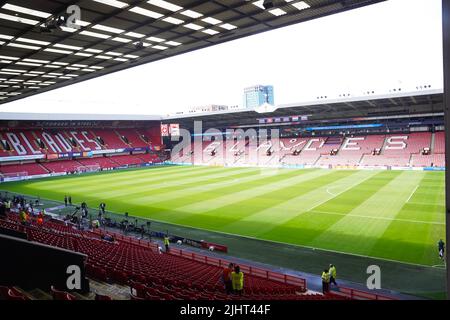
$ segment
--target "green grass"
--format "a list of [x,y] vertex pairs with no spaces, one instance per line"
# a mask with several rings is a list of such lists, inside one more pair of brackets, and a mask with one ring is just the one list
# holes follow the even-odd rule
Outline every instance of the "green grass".
[[340,252],[431,266],[442,264],[437,255],[437,241],[444,236],[444,172],[404,171],[329,170],[315,169],[301,170],[287,169],[199,167],[182,167],[175,166],[148,169],[63,177],[2,184],[1,189],[62,201],[65,194],[70,194],[75,202],[86,201],[90,207],[97,207],[100,202],[106,202],[108,210],[120,213],[127,211],[133,216],[143,217],[170,223],[262,239]]

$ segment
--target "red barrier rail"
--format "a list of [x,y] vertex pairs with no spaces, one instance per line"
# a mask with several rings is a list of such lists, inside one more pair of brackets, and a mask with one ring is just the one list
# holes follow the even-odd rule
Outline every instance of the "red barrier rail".
[[350,288],[343,287],[339,287],[339,291],[338,292],[334,291],[331,292],[334,294],[343,296],[356,300],[397,300],[397,299],[383,295],[368,292]]
[[[249,274],[263,278],[299,287],[301,291],[307,291],[307,283],[306,279],[290,275],[283,274],[260,268],[240,264],[240,267],[243,272]],[[183,257],[192,260],[210,265],[221,267],[229,266],[227,265],[233,261],[221,259],[175,248],[170,248],[170,254]],[[394,298],[378,294],[345,287],[339,287],[339,291],[332,291],[333,294],[342,296],[356,300],[397,300]],[[158,250],[158,244],[145,240],[136,239],[131,237],[125,236],[119,233],[111,232],[105,232],[104,230],[96,229],[93,233],[105,234],[109,234],[114,236],[118,240],[142,246],[148,248]]]
[[[307,291],[307,284],[306,279],[301,278],[294,276],[282,274],[268,270],[263,269],[245,265],[239,264],[241,271],[247,274],[251,275],[256,276],[270,280],[292,285],[299,287],[301,291]],[[232,261],[224,259],[220,259],[206,256],[192,252],[187,252],[180,249],[172,248],[170,250],[170,254],[180,256],[185,258],[215,266],[222,267],[228,266]]]

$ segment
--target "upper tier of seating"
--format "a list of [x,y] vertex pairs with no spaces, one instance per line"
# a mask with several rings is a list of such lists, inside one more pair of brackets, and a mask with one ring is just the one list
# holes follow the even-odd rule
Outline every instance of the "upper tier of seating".
[[74,172],[85,166],[97,166],[102,169],[108,169],[122,166],[133,165],[138,165],[146,163],[158,163],[162,161],[158,155],[153,153],[140,153],[142,154],[128,155],[120,155],[102,156],[90,158],[79,158],[72,160],[65,160],[51,161],[49,162],[43,161],[39,163],[8,164],[0,165],[0,175],[17,175],[26,173],[27,176],[54,173]]
[[138,130],[132,129],[79,129],[81,128],[65,129],[37,129],[0,131],[0,157],[17,156],[74,152],[85,152],[110,149],[135,148],[143,148],[153,146],[159,146],[161,143],[161,139],[155,128],[151,128]]
[[[240,165],[245,164],[265,166],[285,164],[286,165],[353,166],[413,166],[418,167],[431,166],[445,166],[444,157],[436,154],[443,154],[445,150],[443,132],[432,133],[426,132],[419,133],[358,136],[354,136],[342,138],[336,137],[295,138],[263,141],[258,144],[254,141],[212,141],[192,144],[190,149],[186,148],[176,154],[172,154],[171,161],[176,162],[188,162],[198,164],[215,164]],[[430,155],[423,155],[424,148],[430,150]]]

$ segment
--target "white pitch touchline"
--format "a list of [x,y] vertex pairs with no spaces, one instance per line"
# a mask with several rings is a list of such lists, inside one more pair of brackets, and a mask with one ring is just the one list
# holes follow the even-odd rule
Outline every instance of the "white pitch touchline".
[[409,202],[409,204],[422,205],[436,206],[435,205],[441,206],[445,206],[445,204],[443,203],[439,203],[423,202]]
[[416,191],[418,189],[419,185],[417,185],[412,192],[406,201],[406,203],[408,203],[410,199],[411,199],[413,195]]
[[441,225],[445,225],[445,223],[443,222],[429,221],[416,220],[408,219],[403,219],[384,217],[370,216],[366,215],[350,214],[326,211],[317,211],[311,210],[311,212],[321,213],[322,214],[337,215],[353,217],[357,217],[373,219],[385,220],[396,221],[409,222],[413,223],[432,224]]

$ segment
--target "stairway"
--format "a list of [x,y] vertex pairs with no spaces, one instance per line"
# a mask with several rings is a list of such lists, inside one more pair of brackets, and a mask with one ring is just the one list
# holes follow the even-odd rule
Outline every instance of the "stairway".
[[430,153],[432,154],[434,153],[435,145],[435,133],[432,133],[430,147]]

